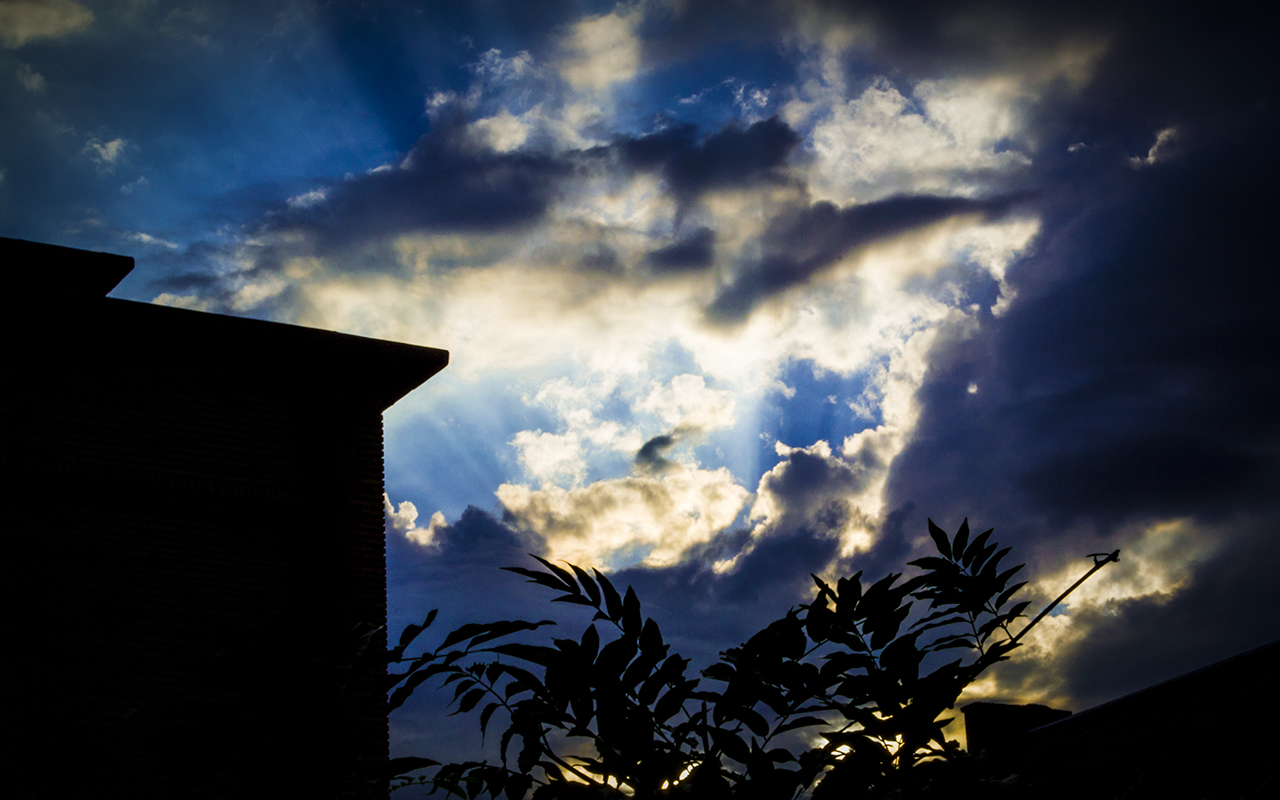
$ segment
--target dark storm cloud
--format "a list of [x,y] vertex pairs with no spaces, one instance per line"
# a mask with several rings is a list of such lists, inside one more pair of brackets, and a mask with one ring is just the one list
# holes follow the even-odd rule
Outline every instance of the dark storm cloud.
[[[1097,519],[1109,519],[1112,515],[1192,513],[1217,495],[1244,487],[1262,477],[1270,459],[1258,454],[1245,452],[1184,431],[1158,431],[1139,437],[1117,436],[1109,441],[1091,443],[1089,449],[1052,454],[1019,476],[1019,485],[1032,505],[1066,524],[1076,515],[1088,514]],[[1081,508],[1080,498],[1089,498],[1088,508]]]
[[[1233,500],[1247,498],[1274,465],[1280,428],[1272,400],[1280,390],[1280,332],[1274,322],[1280,274],[1266,266],[1275,260],[1264,234],[1274,214],[1275,156],[1261,120],[1249,133],[1186,157],[1183,162],[1139,170],[1121,164],[1090,182],[1087,194],[1074,193],[1050,206],[1040,252],[1011,270],[1008,278],[1019,296],[1005,317],[985,319],[981,334],[966,342],[945,336],[932,357],[932,371],[919,396],[925,407],[916,441],[895,466],[894,491],[904,497],[941,480],[970,485],[983,471],[996,470],[1006,491],[1045,511],[1069,508],[1110,528],[1129,515],[1181,514],[1192,508],[1227,510]],[[962,452],[973,453],[974,464],[955,461]],[[1088,197],[1097,197],[1091,209],[1078,205]]]
[[[623,139],[607,147],[580,153],[551,154],[532,151],[496,153],[470,142],[465,115],[456,109],[439,115],[399,166],[380,169],[326,187],[324,199],[279,209],[265,224],[266,231],[305,234],[303,243],[279,244],[260,257],[283,261],[283,251],[303,250],[308,254],[342,252],[346,265],[357,270],[362,259],[375,267],[396,262],[386,243],[399,234],[442,231],[476,233],[521,230],[542,221],[563,186],[607,153],[615,153],[624,169],[652,170],[664,176],[669,193],[685,201],[705,191],[781,179],[779,169],[800,138],[783,123],[770,119],[743,129],[731,126],[698,141],[694,126],[679,126],[644,137]],[[672,245],[651,252],[645,261],[657,274],[702,269],[714,260],[715,231],[702,227]],[[588,268],[609,272],[617,271],[617,254],[602,245],[579,260]]]
[[1280,516],[1273,509],[1268,523],[1247,522],[1232,533],[1222,552],[1193,568],[1187,581],[1175,594],[1140,597],[1122,601],[1082,618],[1090,633],[1063,656],[1060,674],[1068,691],[1088,705],[1144,688],[1155,681],[1171,678],[1280,638],[1280,618],[1270,611],[1274,606],[1275,576],[1280,570],[1280,549],[1273,521]]
[[1188,581],[1174,593],[1119,601],[1101,615],[1078,618],[1090,631],[1083,642],[1057,655],[1053,669],[1075,697],[1098,701],[1280,636],[1264,595],[1280,559],[1280,511],[1273,503],[1280,489],[1280,327],[1275,324],[1280,277],[1268,231],[1275,225],[1277,166],[1274,107],[1250,106],[1205,128],[1172,161],[1135,165],[1120,148],[1102,148],[1053,165],[1066,180],[1043,202],[1043,227],[1037,252],[1008,271],[1017,299],[1002,318],[985,317],[976,336],[945,330],[930,357],[930,371],[920,391],[921,418],[913,440],[892,467],[887,499],[893,508],[914,504],[907,531],[919,530],[925,515],[953,524],[965,515],[1017,548],[1016,556],[1050,564],[1095,550],[1126,549],[1125,537],[1159,520],[1182,519],[1223,544],[1223,550],[1197,567],[1174,561],[1161,565]]
[[270,224],[274,228],[314,232],[322,246],[335,246],[415,232],[441,231],[480,232],[506,230],[530,225],[540,219],[548,209],[560,180],[569,175],[571,166],[550,156],[524,153],[500,154],[467,147],[457,121],[441,123],[417,143],[400,166],[372,172],[333,186],[324,201],[309,208],[286,211]]
[[709,190],[751,185],[763,181],[782,180],[778,170],[801,140],[799,135],[778,118],[772,118],[755,123],[744,129],[728,127],[710,136],[694,148],[678,151],[666,162],[663,172],[671,192],[681,198],[691,198]]
[[700,270],[709,266],[714,262],[716,234],[714,230],[708,227],[701,227],[680,241],[650,252],[646,256],[645,261],[654,272],[660,274],[675,274]]
[[659,474],[669,470],[676,465],[662,455],[677,443],[677,437],[673,434],[655,436],[646,442],[637,453],[633,463],[637,471],[649,474]]
[[776,117],[754,123],[745,128],[732,124],[698,141],[696,126],[686,123],[672,125],[653,134],[619,139],[610,148],[618,154],[622,163],[633,169],[658,171],[664,178],[668,192],[683,202],[689,202],[707,191],[751,186],[766,182],[781,182],[787,180],[783,170],[789,156],[802,140],[799,134]]
[[840,208],[826,201],[786,214],[772,221],[762,240],[768,252],[759,262],[744,267],[735,280],[723,288],[707,309],[707,317],[716,323],[731,324],[744,320],[759,303],[790,288],[804,283],[856,250],[956,216],[974,215],[987,219],[997,218],[1010,210],[1016,199],[1006,197],[984,200],[931,196],[896,196],[884,200]]

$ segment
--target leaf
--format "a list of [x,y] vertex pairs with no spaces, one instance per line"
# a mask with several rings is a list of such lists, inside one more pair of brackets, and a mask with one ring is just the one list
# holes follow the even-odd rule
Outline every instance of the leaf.
[[492,652],[507,655],[545,667],[559,662],[562,657],[561,651],[548,647],[514,642],[499,645],[488,650]]
[[952,555],[951,545],[945,532],[930,519],[927,519],[930,536],[933,540],[938,551],[944,558],[951,559]]
[[1000,594],[995,603],[995,608],[999,609],[1015,594],[1022,588],[1027,585],[1026,581],[1017,583],[1006,589]]
[[467,623],[448,634],[438,649],[443,649],[467,639],[473,640],[468,647],[522,630],[532,630],[542,626],[555,623],[548,621],[543,621],[532,623],[521,620],[514,621],[501,621],[490,623]]
[[583,652],[583,656],[588,663],[593,663],[598,652],[600,639],[599,634],[594,624],[590,624],[584,633],[580,643]]
[[738,762],[746,764],[750,758],[750,749],[736,733],[718,727],[710,728],[710,736],[715,744],[724,754]]
[[752,732],[758,736],[764,737],[768,735],[769,729],[769,725],[763,716],[752,708],[742,707],[736,710],[734,716],[745,724]]
[[628,586],[623,603],[623,610],[621,624],[624,631],[630,635],[635,636],[639,635],[642,629],[640,607],[640,602],[632,587]]
[[592,607],[595,605],[589,599],[579,594],[568,594],[553,599],[552,602],[564,602]]
[[878,650],[888,645],[897,635],[903,622],[910,612],[910,606],[902,606],[892,613],[890,617],[878,623],[872,633],[870,645],[873,650]]
[[951,561],[935,556],[928,556],[908,562],[908,566],[916,566],[922,569],[938,571],[955,571],[955,566]]
[[428,613],[423,623],[419,625],[410,624],[405,628],[400,637],[398,645],[398,650],[402,653],[415,638],[432,624],[438,613],[438,609],[432,609]]
[[952,559],[958,562],[961,561],[966,549],[969,536],[969,528],[967,516],[962,522],[952,543]]
[[938,650],[963,647],[970,649],[978,649],[976,645],[968,639],[962,637],[942,644],[936,642],[931,645],[931,649]]
[[544,558],[531,554],[533,558],[541,563],[558,578],[562,581],[564,591],[574,594],[580,594],[581,592],[573,576],[566,570],[553,564]]
[[704,669],[701,674],[705,677],[711,680],[722,681],[727,683],[732,680],[736,673],[735,668],[730,664],[723,662],[717,662]]
[[385,766],[386,772],[392,779],[404,776],[410,772],[434,766],[438,766],[440,762],[428,758],[412,756],[393,758],[387,761]]
[[619,678],[625,682],[625,672],[630,670],[628,665],[633,663],[636,653],[635,641],[627,637],[621,637],[608,643],[601,648],[596,663],[599,674],[610,679]]
[[499,708],[501,704],[497,702],[491,702],[485,706],[481,713],[479,720],[480,728],[482,736],[482,741],[486,733],[487,726],[494,712]]
[[597,570],[592,570],[600,584],[604,597],[609,618],[615,622],[620,622],[623,610],[623,603],[621,597],[608,579]]
[[520,800],[525,797],[532,785],[532,777],[526,775],[510,774],[506,782],[504,795],[507,800]]
[[658,700],[653,709],[654,721],[660,724],[664,723],[682,708],[684,702],[688,699],[690,690],[695,685],[697,681],[686,681],[670,689]]
[[393,692],[388,700],[388,711],[394,710],[402,705],[408,698],[416,687],[429,678],[433,673],[427,670],[424,670],[413,675],[400,687]]
[[834,613],[826,607],[825,601],[823,605],[814,604],[809,606],[805,621],[805,629],[810,639],[815,642],[821,642],[827,640],[832,625],[836,618]]
[[1004,586],[1011,577],[1019,571],[1023,569],[1026,565],[1018,565],[1001,573],[995,577],[994,581],[997,586]]
[[987,541],[993,532],[993,529],[988,529],[974,538],[968,547],[962,559],[962,566],[978,568],[977,559],[984,549]]
[[517,632],[536,629],[547,625],[555,625],[555,622],[548,620],[529,622],[521,620],[492,623],[490,631],[471,638],[470,648],[480,644]]
[[597,607],[601,604],[602,598],[599,588],[587,573],[581,568],[573,564],[569,564],[579,582],[590,598],[593,605]]
[[1022,612],[1030,605],[1030,601],[1022,601],[1012,606],[1005,614],[1001,616],[1011,621],[1011,620],[1022,615]]
[[507,800],[520,800],[524,798],[532,784],[532,776],[513,774],[508,777],[506,784],[504,793]]
[[665,651],[665,647],[659,627],[652,618],[647,618],[639,637],[639,647],[641,651],[647,654],[657,654],[661,651]]
[[502,571],[507,571],[522,575],[529,579],[529,581],[558,591],[565,591],[569,590],[562,581],[558,580],[555,576],[521,567],[502,567]]
[[828,724],[826,720],[815,716],[801,716],[790,720],[779,726],[774,732],[775,736],[782,733],[804,727]]
[[[476,685],[476,681],[469,679],[461,679],[455,688],[453,700],[457,700],[463,693]],[[445,684],[452,682],[454,678],[462,678],[463,676],[459,674],[455,674],[446,679]]]

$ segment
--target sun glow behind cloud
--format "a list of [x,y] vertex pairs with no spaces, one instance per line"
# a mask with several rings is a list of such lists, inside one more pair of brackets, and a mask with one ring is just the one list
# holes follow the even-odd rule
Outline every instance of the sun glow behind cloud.
[[[239,248],[247,269],[226,273],[226,304],[240,313],[274,304],[302,324],[442,347],[452,351],[451,380],[474,381],[493,373],[517,377],[510,390],[549,424],[515,431],[506,442],[506,462],[516,467],[495,489],[511,521],[544,538],[550,553],[601,565],[670,564],[734,525],[750,527],[753,542],[776,531],[825,525],[845,556],[870,548],[887,512],[881,497],[892,461],[912,435],[927,349],[942,326],[960,338],[977,314],[1003,311],[1013,297],[1004,280],[1006,267],[1033,245],[1040,225],[1035,216],[982,201],[1030,163],[1019,126],[1037,85],[1015,75],[900,85],[875,75],[858,87],[836,77],[756,93],[757,105],[785,97],[792,129],[773,119],[698,135],[668,126],[600,139],[613,92],[645,78],[635,33],[643,6],[581,21],[568,29],[554,64],[490,49],[472,67],[475,78],[467,94],[432,92],[426,108],[443,132],[393,166],[293,195],[284,214]],[[449,170],[448,158],[523,186],[525,170],[543,171],[540,205],[513,209],[512,224],[414,226],[369,220],[386,233],[364,233],[338,248],[323,243],[403,181],[434,181],[430,171]],[[844,415],[875,424],[841,442],[787,441],[753,474],[734,473],[715,453],[730,433],[755,441],[766,421],[750,417],[783,388],[779,376],[794,363],[821,374],[866,377],[860,396],[837,398]],[[825,464],[829,481],[812,497],[782,489],[804,461]],[[376,269],[352,269],[350,255],[377,244],[382,260]],[[996,289],[984,306],[970,295],[984,280]],[[640,463],[644,446],[668,438],[653,462]],[[192,306],[198,297],[165,294],[157,301]],[[803,45],[816,59],[809,72],[821,74],[822,47]],[[574,121],[589,106],[595,134]],[[722,572],[737,561],[732,555],[716,563]],[[777,259],[799,259],[782,272]],[[263,252],[279,266],[264,270]]]
[[1272,221],[1275,91],[1262,30],[1222,15],[1110,5],[832,3],[815,0],[702,3],[656,0],[581,5],[513,2],[169,4],[28,0],[0,3],[0,218],[4,235],[136,256],[138,266],[114,296],[316,326],[450,349],[451,366],[385,415],[390,620],[392,628],[434,605],[520,615],[496,570],[535,552],[606,568],[636,589],[690,656],[733,645],[813,589],[807,575],[881,574],[929,551],[923,518],[995,528],[1045,602],[1088,568],[1088,551],[1123,551],[970,696],[1070,704],[1104,700],[1280,636],[1265,613],[1276,562],[1276,387]]

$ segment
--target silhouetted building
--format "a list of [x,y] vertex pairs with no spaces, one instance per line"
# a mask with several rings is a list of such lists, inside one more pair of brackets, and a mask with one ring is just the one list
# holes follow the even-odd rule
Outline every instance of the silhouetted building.
[[[1270,752],[1269,727],[1280,714],[1280,642],[1276,642],[1043,726],[1017,731],[974,748],[973,734],[989,736],[982,728],[991,709],[977,708],[979,729],[970,731],[973,707],[992,704],[972,704],[964,708],[971,753],[984,748],[984,769],[1010,797],[1033,797],[1039,800],[1065,800],[1086,797],[1101,800],[1167,800],[1171,798],[1253,798],[1277,795],[1280,785]],[[1015,729],[1040,711],[1018,721],[1016,712],[1007,715]]]
[[448,364],[448,352],[282,324],[203,313],[103,297],[133,268],[131,258],[0,239],[7,293],[3,387],[5,485],[6,685],[4,793],[8,796],[177,797],[331,796],[387,759],[384,669],[354,656],[361,633],[374,653],[385,648],[386,596],[381,412]]
[[967,704],[963,708],[966,737],[969,752],[1000,750],[1016,743],[1020,737],[1031,730],[1071,716],[1071,712],[1037,704],[1006,704],[980,701]]

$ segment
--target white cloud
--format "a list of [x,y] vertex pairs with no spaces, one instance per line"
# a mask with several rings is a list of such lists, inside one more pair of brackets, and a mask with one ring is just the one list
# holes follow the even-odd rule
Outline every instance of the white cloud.
[[635,476],[601,481],[569,490],[554,486],[535,491],[524,485],[502,484],[496,494],[517,526],[535,532],[546,539],[549,557],[587,566],[610,567],[640,562],[655,566],[675,564],[689,547],[709,541],[713,535],[732,524],[750,493],[736,484],[727,469],[706,470],[682,464],[660,476]]
[[640,68],[640,44],[634,30],[639,20],[638,12],[619,6],[610,14],[587,18],[574,24],[563,43],[565,57],[559,66],[560,73],[574,89],[598,91],[606,89],[614,84],[632,79]]
[[384,491],[384,511],[385,527],[388,534],[393,531],[403,535],[412,542],[425,547],[430,547],[439,544],[436,540],[440,530],[448,526],[443,514],[439,511],[434,512],[425,528],[418,527],[416,523],[419,513],[413,502],[404,501],[394,506]]
[[516,55],[509,58],[503,58],[499,49],[494,48],[485,52],[473,66],[476,73],[487,80],[498,83],[504,83],[518,80],[528,77],[536,72],[533,57],[526,51],[519,51]]
[[132,232],[125,235],[130,240],[144,245],[161,247],[172,250],[176,250],[180,247],[177,243],[142,232]]
[[288,198],[286,202],[290,208],[299,209],[304,209],[313,207],[322,203],[327,199],[328,191],[326,188],[319,188]]
[[[828,535],[838,540],[842,557],[871,548],[884,519],[883,493],[893,459],[902,451],[913,429],[919,412],[914,399],[927,367],[926,356],[938,330],[931,327],[913,334],[893,352],[886,367],[870,381],[884,422],[846,438],[837,456],[826,441],[818,441],[806,447],[792,447],[778,441],[774,449],[783,460],[762,477],[748,519],[753,522],[753,540],[804,528],[818,535]],[[718,571],[730,571],[746,551],[714,565]]]
[[148,185],[149,181],[145,176],[140,176],[133,181],[122,185],[120,189],[121,194],[128,195],[132,194]]
[[477,120],[470,125],[474,136],[487,147],[497,152],[504,153],[518,149],[528,140],[531,129],[529,118],[537,116],[541,108],[536,108],[519,117],[512,114],[505,108],[493,116]]
[[46,88],[46,82],[43,76],[32,69],[28,64],[23,63],[18,65],[17,76],[19,81],[28,92],[37,93],[43,92]]
[[544,485],[566,482],[577,485],[585,478],[586,466],[582,451],[583,443],[576,433],[558,434],[527,430],[519,432],[510,443],[517,451],[519,460],[526,473]]
[[121,137],[105,142],[95,139],[88,140],[83,152],[89,153],[100,167],[108,170],[113,169],[128,143]]
[[709,431],[730,428],[736,423],[736,400],[733,392],[708,388],[704,379],[701,375],[686,374],[677,376],[664,386],[654,381],[649,395],[632,406],[634,410],[654,414],[664,423],[668,430],[688,430]]
[[0,4],[0,43],[9,48],[17,48],[33,40],[44,38],[54,38],[85,29],[93,20],[94,14],[82,5],[71,0],[6,0]]
[[1169,160],[1177,154],[1178,129],[1170,127],[1159,131],[1155,140],[1145,157],[1131,157],[1130,162],[1133,167],[1140,168],[1153,165],[1157,163]]
[[997,146],[1020,130],[1013,103],[1019,98],[1017,85],[1003,81],[927,81],[916,84],[909,97],[883,78],[875,81],[857,97],[832,107],[813,129],[812,140],[817,159],[810,174],[821,197],[840,203],[855,199],[866,201],[901,192],[936,192],[972,195],[989,179],[984,173],[1009,173],[1031,163],[1026,155],[1011,149],[999,151]]

